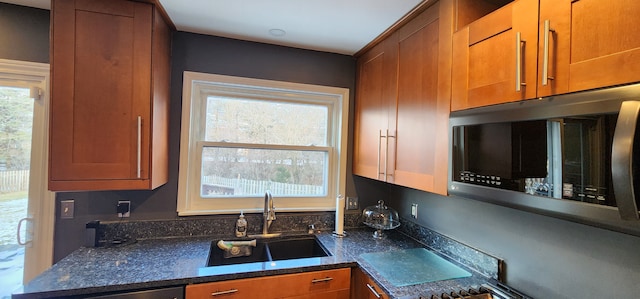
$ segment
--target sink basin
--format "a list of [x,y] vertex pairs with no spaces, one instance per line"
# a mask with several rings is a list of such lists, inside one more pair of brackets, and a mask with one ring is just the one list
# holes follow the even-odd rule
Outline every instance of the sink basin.
[[[262,262],[269,261],[268,252],[264,243],[262,242],[257,242],[255,248],[252,248],[252,254],[248,256],[237,257],[229,258],[224,258],[224,251],[217,246],[217,241],[214,241],[211,243],[207,265],[208,266],[215,266],[235,264],[243,263]],[[228,240],[231,241],[237,241],[235,240]]]
[[307,238],[302,238],[278,240],[273,240],[267,243],[268,249],[272,260],[281,260],[303,258],[328,256],[326,251],[314,237],[305,237]]
[[[298,236],[294,237],[284,237],[257,239],[256,247],[252,248],[252,252],[249,256],[226,258],[224,256],[224,251],[217,246],[217,241],[212,241],[210,248],[207,266],[215,266],[236,264],[273,261],[328,256],[327,252],[315,237],[307,236]],[[235,240],[227,240],[230,241],[237,241]]]

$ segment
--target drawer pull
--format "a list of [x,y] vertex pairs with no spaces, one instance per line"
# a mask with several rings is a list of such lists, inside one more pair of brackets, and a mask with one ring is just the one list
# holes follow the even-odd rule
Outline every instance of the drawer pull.
[[314,284],[316,283],[327,282],[328,282],[333,280],[334,279],[330,277],[326,277],[328,278],[314,279],[310,282]]
[[224,291],[219,291],[211,293],[211,296],[217,296],[221,295],[230,294],[238,292],[238,289],[232,289]]
[[375,297],[376,295],[376,298],[381,298],[381,295],[377,292],[373,286],[368,283],[366,285],[368,289],[372,292]]

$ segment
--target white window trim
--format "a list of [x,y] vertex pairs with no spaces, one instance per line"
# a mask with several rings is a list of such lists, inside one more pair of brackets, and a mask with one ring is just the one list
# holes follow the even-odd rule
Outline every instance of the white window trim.
[[[200,98],[199,91],[203,86],[217,85],[221,88],[232,85],[253,86],[284,94],[291,91],[329,96],[335,98],[332,115],[334,124],[339,127],[333,133],[335,148],[328,153],[339,157],[333,165],[329,165],[328,196],[323,198],[304,198],[305,206],[296,205],[295,199],[274,197],[274,201],[277,211],[290,212],[321,211],[336,211],[336,197],[340,194],[344,195],[346,186],[349,99],[349,90],[345,88],[332,87],[288,82],[228,76],[185,71],[183,77],[183,88],[179,172],[177,206],[178,216],[237,213],[241,211],[246,213],[257,212],[262,212],[264,203],[262,198],[247,200],[228,199],[202,200],[199,193],[200,183],[200,167],[199,155],[192,154],[198,147],[199,128],[195,127],[201,114],[202,108],[197,102],[192,101],[192,97]],[[198,165],[192,168],[188,165]]]
[[49,107],[50,103],[49,96],[50,68],[49,64],[20,61],[14,60],[0,59],[0,81],[6,85],[29,88],[38,87],[33,93],[41,93],[38,98],[34,99],[34,121],[32,129],[32,146],[30,176],[28,217],[31,221],[31,229],[28,229],[27,244],[25,250],[24,277],[25,284],[51,266],[53,262],[53,246],[55,215],[55,193],[47,190],[48,165]]

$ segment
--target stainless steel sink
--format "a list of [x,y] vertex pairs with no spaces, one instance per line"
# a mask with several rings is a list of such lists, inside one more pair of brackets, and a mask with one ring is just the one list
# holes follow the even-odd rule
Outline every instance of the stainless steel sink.
[[255,248],[252,248],[252,254],[248,256],[237,257],[229,258],[224,258],[224,250],[220,249],[217,245],[217,241],[214,241],[211,243],[207,265],[208,266],[215,266],[235,264],[243,263],[262,262],[269,261],[268,250],[267,252],[266,247],[263,242],[257,242]]
[[277,237],[273,238],[257,239],[256,247],[252,249],[251,255],[247,256],[224,258],[224,251],[217,246],[217,241],[212,241],[210,248],[207,266],[213,266],[260,262],[306,258],[328,256],[328,253],[315,237],[311,236],[297,236],[293,237]]
[[282,260],[315,257],[329,256],[326,251],[315,237],[308,237],[306,238],[289,239],[279,240],[273,240],[267,243],[267,247],[269,251],[272,260]]

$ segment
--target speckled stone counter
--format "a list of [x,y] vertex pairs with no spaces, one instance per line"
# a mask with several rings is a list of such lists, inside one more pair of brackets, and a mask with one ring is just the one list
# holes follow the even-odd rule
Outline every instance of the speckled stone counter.
[[[63,259],[25,286],[23,294],[14,294],[13,298],[46,298],[64,296],[74,296],[83,297],[89,294],[120,292],[151,288],[158,288],[224,280],[339,268],[359,266],[375,280],[393,298],[418,298],[422,296],[428,298],[432,294],[478,286],[486,281],[487,275],[467,267],[473,275],[469,278],[457,279],[400,287],[395,287],[387,281],[371,266],[359,256],[364,253],[393,251],[426,246],[398,231],[387,233],[387,238],[380,240],[372,239],[372,229],[349,230],[346,238],[336,238],[327,233],[321,233],[316,236],[332,256],[274,263],[270,262],[258,263],[258,267],[232,266],[205,267],[211,242],[219,239],[211,237],[168,238],[143,240],[130,244],[115,247],[97,248],[82,248]],[[447,257],[451,262],[457,262]]]
[[442,257],[457,265],[462,266],[473,274],[471,277],[458,279],[447,280],[400,287],[396,287],[388,281],[371,265],[360,256],[365,253],[382,252],[391,252],[414,248],[425,247],[439,253],[438,250],[427,247],[406,235],[399,232],[386,232],[387,238],[380,240],[372,239],[372,234],[373,230],[364,229],[349,232],[347,237],[341,239],[335,238],[329,235],[323,235],[317,236],[328,249],[334,251],[348,259],[356,262],[362,270],[370,276],[393,298],[429,298],[433,295],[439,295],[443,292],[457,291],[463,289],[467,289],[471,287],[477,288],[481,284],[487,282],[487,276],[481,274],[472,268],[464,265],[446,256]]

